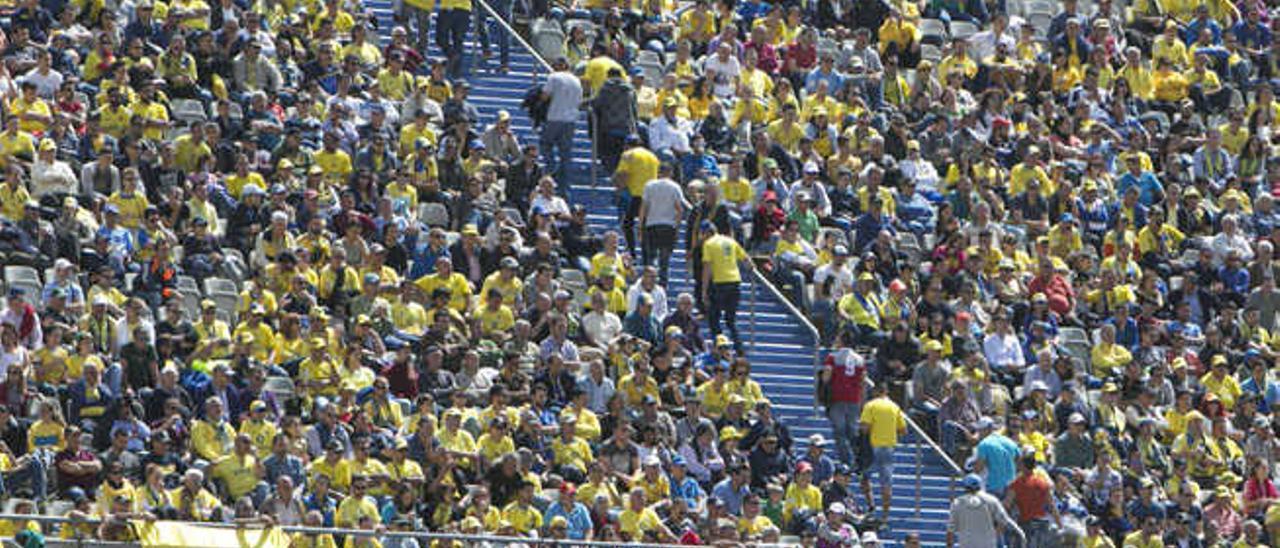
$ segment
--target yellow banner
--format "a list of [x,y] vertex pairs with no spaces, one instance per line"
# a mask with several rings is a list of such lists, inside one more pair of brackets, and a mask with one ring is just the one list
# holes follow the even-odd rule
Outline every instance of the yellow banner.
[[277,527],[266,528],[238,529],[204,526],[190,523],[159,521],[149,522],[136,520],[134,524],[139,536],[140,544],[146,548],[187,548],[192,547],[213,548],[288,548],[290,543],[287,535]]

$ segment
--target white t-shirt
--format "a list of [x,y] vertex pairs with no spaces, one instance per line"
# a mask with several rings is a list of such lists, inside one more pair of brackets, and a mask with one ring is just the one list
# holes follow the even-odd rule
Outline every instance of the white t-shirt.
[[713,91],[719,98],[728,98],[734,94],[741,70],[741,66],[736,57],[730,55],[727,61],[721,61],[718,55],[713,55],[704,62],[704,72],[709,75],[713,74]]
[[642,197],[646,213],[644,226],[677,226],[681,218],[680,213],[687,206],[680,186],[672,180],[667,178],[658,178],[646,184]]
[[57,90],[61,85],[64,79],[62,74],[51,68],[47,74],[40,74],[38,68],[34,68],[23,76],[22,81],[34,83],[36,87],[37,94],[41,97],[47,99],[53,98]]

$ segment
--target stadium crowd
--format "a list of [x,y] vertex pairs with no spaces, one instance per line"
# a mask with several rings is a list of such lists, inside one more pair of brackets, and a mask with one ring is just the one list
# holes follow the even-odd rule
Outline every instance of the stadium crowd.
[[[295,533],[293,547],[428,545],[385,530],[722,545],[801,542],[822,547],[876,546],[893,507],[893,451],[912,416],[966,472],[948,516],[949,545],[1257,547],[1280,542],[1280,453],[1276,252],[1280,231],[1273,184],[1279,183],[1276,14],[1267,1],[953,0],[486,2],[504,20],[518,12],[554,70],[524,97],[539,138],[518,139],[510,112],[479,108],[470,98],[469,73],[510,71],[511,36],[474,0],[401,0],[389,33],[358,0],[24,0],[1,2],[0,253],[6,292],[0,320],[0,494],[10,511],[100,519],[59,526],[0,521],[0,536],[134,540],[136,520],[297,524],[371,530],[373,536]],[[818,387],[834,435],[796,440],[755,379],[736,321],[740,282],[758,268],[816,323],[830,348]],[[618,190],[616,229],[597,232],[571,191],[573,179],[574,130],[588,117],[603,170]],[[671,255],[686,248],[693,292],[667,292]]]

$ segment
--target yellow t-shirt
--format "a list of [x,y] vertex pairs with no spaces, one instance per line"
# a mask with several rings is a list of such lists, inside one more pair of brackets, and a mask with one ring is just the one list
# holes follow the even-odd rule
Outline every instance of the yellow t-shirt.
[[623,153],[619,161],[616,171],[625,175],[625,187],[632,197],[639,197],[643,195],[644,187],[648,182],[657,178],[660,165],[658,158],[648,149],[641,147],[635,147]]
[[707,239],[703,244],[702,251],[702,260],[711,273],[711,279],[713,283],[741,283],[741,276],[738,263],[749,259],[748,253],[735,240],[727,236],[718,234]]
[[897,445],[899,432],[906,428],[905,416],[897,405],[891,400],[886,397],[880,397],[869,402],[862,408],[860,422],[870,430],[870,441],[873,448],[893,447]]

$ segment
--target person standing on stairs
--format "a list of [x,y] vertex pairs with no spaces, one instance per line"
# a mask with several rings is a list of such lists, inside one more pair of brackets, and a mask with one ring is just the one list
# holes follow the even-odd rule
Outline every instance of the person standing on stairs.
[[751,273],[755,268],[744,248],[729,235],[721,234],[715,224],[705,220],[700,227],[705,239],[702,245],[702,261],[704,266],[702,274],[701,295],[704,306],[708,313],[708,322],[714,338],[721,333],[720,321],[723,316],[727,330],[738,355],[743,355],[744,351],[736,324],[736,314],[740,296],[740,289],[743,268]]
[[437,25],[436,38],[437,45],[445,54],[447,61],[446,69],[449,77],[455,79],[462,78],[462,62],[464,43],[472,18],[472,0],[441,0],[437,17]]
[[658,177],[660,165],[659,158],[645,146],[639,135],[633,134],[627,137],[627,146],[630,147],[617,162],[613,178],[615,186],[619,191],[619,210],[622,216],[620,223],[626,241],[628,253],[634,253],[636,244],[635,221],[641,209],[644,191],[648,183]]
[[660,284],[667,286],[670,261],[678,235],[679,222],[689,208],[680,185],[673,180],[675,165],[671,162],[663,162],[660,167],[658,178],[646,183],[642,195],[639,211],[639,221],[642,229],[638,235],[641,241],[643,263],[647,268],[657,261]]
[[[486,20],[492,15],[482,7],[478,7],[475,11],[475,22],[479,36],[479,40],[482,50],[482,57],[487,60],[490,56],[491,36],[499,49],[500,61],[498,72],[504,74],[509,71],[510,43],[511,39],[506,27],[499,23],[496,27],[491,29]],[[486,0],[491,8],[505,21],[511,22],[513,0]]]
[[1025,536],[1017,524],[1012,520],[999,500],[994,496],[983,491],[981,475],[970,474],[963,479],[963,486],[966,492],[952,501],[949,513],[949,522],[946,535],[948,548],[989,548],[999,545],[1000,529],[1008,529],[1025,542]]
[[611,171],[617,168],[625,146],[629,148],[640,142],[637,130],[636,90],[628,80],[623,77],[623,70],[621,66],[610,66],[605,73],[606,78],[603,84],[597,84],[596,79],[591,78],[593,66],[603,66],[608,63],[617,64],[601,48],[593,53],[598,53],[595,59],[589,60],[585,78],[596,91],[590,105],[595,114],[594,123],[594,138],[597,143],[600,159],[605,170]]
[[888,384],[882,383],[873,388],[873,399],[863,406],[860,413],[860,421],[865,435],[869,437],[872,459],[863,480],[864,491],[870,501],[869,484],[869,476],[873,474],[878,475],[881,489],[881,513],[884,521],[888,522],[892,499],[894,454],[900,436],[906,433],[905,414],[893,400],[888,397]]
[[552,66],[554,70],[548,77],[542,88],[543,99],[549,101],[545,122],[540,135],[540,147],[543,153],[546,171],[557,180],[558,192],[567,199],[570,195],[569,191],[568,168],[572,158],[573,137],[583,97],[582,83],[577,76],[572,73],[567,59],[562,56],[555,59]]

